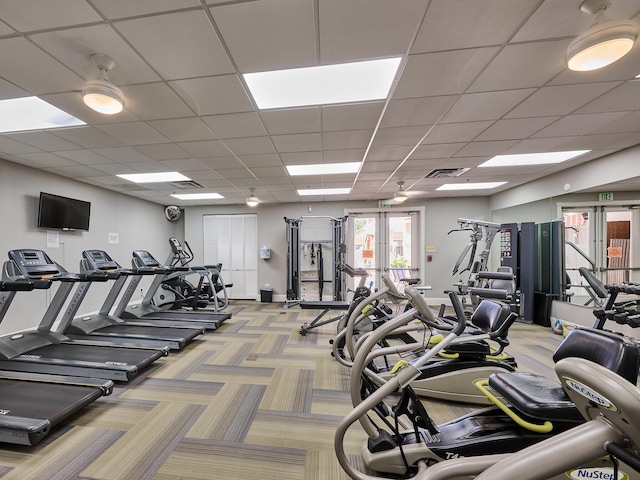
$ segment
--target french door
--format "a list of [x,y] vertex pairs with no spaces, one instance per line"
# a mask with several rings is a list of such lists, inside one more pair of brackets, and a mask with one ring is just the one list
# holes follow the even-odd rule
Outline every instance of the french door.
[[571,279],[571,284],[578,285],[586,283],[580,276],[578,269],[583,266],[594,272],[597,278],[605,284],[609,284],[640,280],[637,266],[640,260],[640,211],[637,206],[597,205],[598,206],[579,207],[563,206],[562,211],[565,227],[565,261],[567,272]]
[[387,272],[397,286],[402,290],[405,284],[401,279],[406,278],[420,278],[423,270],[423,237],[421,233],[422,209],[399,210],[353,211],[348,212],[348,231],[347,262],[357,268],[363,268],[370,272],[365,285],[381,287],[381,274]]

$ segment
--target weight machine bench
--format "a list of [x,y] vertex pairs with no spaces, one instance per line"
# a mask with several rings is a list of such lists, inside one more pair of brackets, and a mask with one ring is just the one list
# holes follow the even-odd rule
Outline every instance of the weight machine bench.
[[301,309],[323,310],[311,323],[304,323],[300,329],[300,335],[305,336],[308,331],[315,328],[340,320],[344,315],[344,313],[334,317],[321,321],[324,316],[330,311],[335,310],[344,311],[342,312],[348,311],[351,302],[343,301],[302,301],[298,304]]

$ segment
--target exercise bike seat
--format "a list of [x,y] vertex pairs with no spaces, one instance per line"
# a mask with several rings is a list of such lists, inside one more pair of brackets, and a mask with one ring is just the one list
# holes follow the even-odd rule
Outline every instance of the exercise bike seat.
[[[583,417],[558,382],[529,372],[497,373],[489,377],[489,386],[516,410],[529,417],[552,421],[569,421],[584,422]],[[640,350],[630,339],[610,332],[588,329],[575,329],[570,332],[553,355],[554,362],[570,357],[577,357],[592,361],[614,372],[635,385],[640,367]]]

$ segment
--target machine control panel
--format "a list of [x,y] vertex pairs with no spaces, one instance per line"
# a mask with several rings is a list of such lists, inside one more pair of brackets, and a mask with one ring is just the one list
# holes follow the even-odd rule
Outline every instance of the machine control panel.
[[60,270],[53,260],[42,250],[27,249],[9,250],[9,259],[13,261],[18,267],[21,273],[28,278],[41,278],[46,276],[57,275],[61,273]]
[[115,270],[120,268],[117,262],[114,261],[105,251],[99,250],[88,250],[83,252],[83,258],[87,259],[93,268],[97,270]]
[[161,264],[147,251],[141,250],[137,250],[133,252],[133,256],[137,261],[136,263],[142,266],[149,268],[154,268],[161,267]]

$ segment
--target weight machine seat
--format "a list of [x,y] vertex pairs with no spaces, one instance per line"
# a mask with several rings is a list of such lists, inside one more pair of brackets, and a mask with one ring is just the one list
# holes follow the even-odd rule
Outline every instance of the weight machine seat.
[[307,309],[340,310],[348,310],[350,306],[350,302],[340,301],[300,301],[299,305],[301,309]]
[[[583,418],[558,381],[528,372],[497,373],[489,376],[489,386],[500,395],[518,411],[529,417],[553,421],[571,421],[582,422]],[[553,355],[554,363],[563,358],[576,357],[592,361],[614,372],[635,385],[640,367],[640,349],[629,339],[617,334],[600,330],[584,329],[575,329],[570,332]]]

